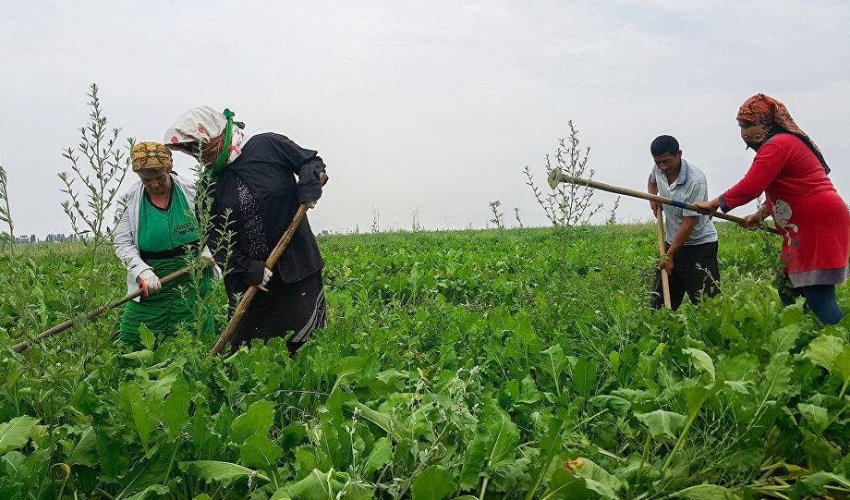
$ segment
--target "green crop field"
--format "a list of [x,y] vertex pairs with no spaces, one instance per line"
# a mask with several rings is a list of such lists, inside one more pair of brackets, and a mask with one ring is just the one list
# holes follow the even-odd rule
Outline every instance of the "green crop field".
[[[772,283],[780,239],[721,225],[722,295],[696,308],[687,304],[676,312],[650,310],[646,301],[658,249],[653,225],[574,228],[398,233],[320,237],[329,303],[328,323],[292,361],[279,340],[215,360],[206,355],[213,341],[188,332],[162,340],[143,335],[145,350],[130,353],[113,343],[118,311],[65,332],[17,355],[8,347],[51,326],[123,295],[124,271],[106,247],[93,256],[80,245],[34,246],[0,254],[0,498],[231,498],[235,499],[498,498],[578,499],[583,498],[846,498],[850,487],[850,348],[847,318],[842,326],[822,328],[797,305],[783,310]],[[221,286],[206,304],[216,308],[219,332],[227,319]],[[839,287],[839,305],[850,311],[850,289]]]

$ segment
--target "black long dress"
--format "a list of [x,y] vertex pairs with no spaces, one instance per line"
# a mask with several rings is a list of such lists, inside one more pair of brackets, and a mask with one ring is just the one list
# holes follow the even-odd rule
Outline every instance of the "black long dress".
[[[225,286],[232,314],[240,296],[252,285],[262,281],[265,260],[293,218],[301,202],[316,201],[322,195],[318,177],[326,168],[316,151],[302,148],[286,137],[275,133],[264,133],[252,137],[244,146],[240,155],[214,178],[210,187],[212,224],[206,238],[219,264],[225,268]],[[265,340],[292,334],[288,341],[290,353],[294,354],[316,329],[325,325],[325,303],[321,273],[324,263],[306,216],[274,268],[274,275],[266,287],[269,292],[259,292],[245,313],[231,342],[234,348],[255,338]],[[228,232],[231,236],[229,248],[225,245]]]

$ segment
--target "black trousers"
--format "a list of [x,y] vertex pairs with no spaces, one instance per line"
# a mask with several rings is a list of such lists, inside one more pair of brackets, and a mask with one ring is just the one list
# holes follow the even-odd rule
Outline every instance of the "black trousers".
[[[703,244],[683,246],[673,258],[673,269],[669,277],[669,285],[672,309],[678,309],[687,293],[692,303],[697,304],[703,294],[712,297],[719,293],[719,270],[717,260],[718,242],[711,242]],[[662,286],[660,270],[657,270],[651,300],[652,307],[659,309],[664,306]],[[669,249],[669,245],[665,243],[665,249]]]

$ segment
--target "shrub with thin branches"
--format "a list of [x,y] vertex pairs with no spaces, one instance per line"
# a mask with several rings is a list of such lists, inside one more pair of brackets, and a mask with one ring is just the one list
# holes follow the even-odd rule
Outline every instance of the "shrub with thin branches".
[[[121,201],[117,194],[130,166],[130,157],[128,153],[134,142],[131,137],[124,148],[119,145],[121,128],[107,129],[108,120],[104,114],[98,94],[98,86],[92,83],[88,94],[90,111],[88,124],[80,128],[81,139],[76,148],[68,147],[63,152],[63,157],[70,162],[70,171],[61,171],[58,176],[65,186],[61,191],[69,197],[61,205],[70,220],[72,228],[94,255],[104,242],[111,242],[112,234],[118,215],[121,211]],[[108,224],[107,215],[114,209],[114,219],[111,228]]]
[[[544,211],[551,224],[556,227],[571,227],[588,224],[590,220],[597,212],[603,208],[603,204],[593,204],[592,200],[594,192],[591,187],[573,184],[561,184],[546,194],[536,185],[530,169],[527,165],[524,170],[527,180],[526,184],[530,187],[538,203]],[[566,139],[560,138],[554,157],[547,154],[545,158],[545,164],[547,177],[554,170],[570,176],[592,179],[595,171],[588,166],[590,148],[582,148],[580,143],[579,132],[571,119],[568,123],[568,134]]]

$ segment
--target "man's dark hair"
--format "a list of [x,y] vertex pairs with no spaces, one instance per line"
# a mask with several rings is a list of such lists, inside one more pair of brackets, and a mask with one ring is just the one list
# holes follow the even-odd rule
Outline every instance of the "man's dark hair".
[[676,154],[680,149],[678,141],[674,137],[667,135],[662,135],[653,140],[650,146],[650,151],[653,156],[660,156],[666,154]]

